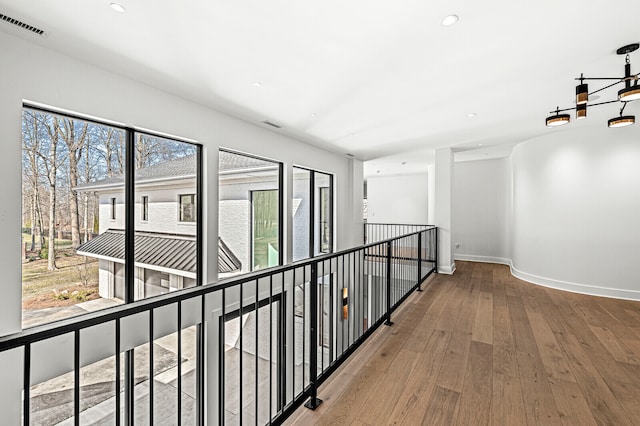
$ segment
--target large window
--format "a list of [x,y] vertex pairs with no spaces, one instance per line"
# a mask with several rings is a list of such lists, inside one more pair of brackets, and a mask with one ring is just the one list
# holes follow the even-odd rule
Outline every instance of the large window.
[[333,179],[332,175],[299,167],[293,167],[293,200],[292,204],[293,214],[293,261],[298,260],[321,254],[333,252]]
[[[193,285],[197,282],[199,260],[198,207],[196,203],[200,179],[199,164],[200,147],[196,145],[66,115],[25,107],[22,116],[23,213],[22,218],[23,243],[22,248],[23,328]],[[176,217],[179,194],[189,194],[191,203],[183,212],[187,224],[179,224]],[[166,274],[164,279],[157,279],[157,273]]]
[[282,217],[281,213],[282,203],[281,195],[282,165],[276,162],[244,154],[221,150],[219,160],[219,274],[222,279],[232,275],[282,264]]

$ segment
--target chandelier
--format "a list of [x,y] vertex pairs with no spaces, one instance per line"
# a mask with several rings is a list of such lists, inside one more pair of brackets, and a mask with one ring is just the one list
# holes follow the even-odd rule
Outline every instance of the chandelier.
[[[615,52],[619,55],[626,55],[625,60],[625,73],[624,77],[604,77],[592,78],[584,77],[583,73],[582,75],[574,80],[579,80],[579,84],[576,87],[576,107],[561,109],[558,106],[555,111],[550,112],[551,116],[547,117],[545,121],[547,127],[554,127],[566,124],[570,122],[570,116],[567,111],[576,111],[576,119],[581,119],[586,117],[588,108],[595,106],[618,102],[622,103],[618,116],[608,120],[608,127],[612,128],[629,126],[635,123],[635,115],[623,115],[626,106],[628,102],[640,99],[640,87],[638,84],[640,74],[631,74],[631,68],[629,54],[638,49],[640,45],[637,43],[633,43],[620,48]],[[620,84],[624,82],[624,88],[620,89],[617,94],[617,98],[613,100],[589,104],[589,96]],[[590,92],[586,81],[594,80],[615,81],[606,86]]]

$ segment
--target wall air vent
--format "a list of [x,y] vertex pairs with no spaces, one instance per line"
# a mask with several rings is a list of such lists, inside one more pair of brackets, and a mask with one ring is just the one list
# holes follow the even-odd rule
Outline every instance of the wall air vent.
[[280,129],[281,127],[282,126],[273,123],[269,121],[265,120],[266,121],[262,121],[262,123],[275,128]]
[[0,13],[0,20],[9,23],[36,34],[45,37],[47,35],[45,31],[16,19],[10,17]]

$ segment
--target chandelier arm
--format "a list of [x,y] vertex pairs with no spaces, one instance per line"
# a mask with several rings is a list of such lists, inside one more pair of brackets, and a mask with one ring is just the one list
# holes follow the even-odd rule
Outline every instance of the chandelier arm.
[[619,102],[621,102],[618,99],[607,101],[596,103],[586,105],[589,107],[596,106],[613,103]]
[[[617,100],[606,101],[597,103],[589,104],[588,103],[587,107],[590,107],[602,105],[619,102],[619,100],[615,99]],[[572,108],[558,109],[548,112],[551,114],[569,111],[576,110],[577,107],[570,107]]]
[[616,85],[623,82],[623,80],[621,80],[616,82],[599,89],[598,89],[594,91],[589,93],[589,95],[591,95],[607,89]]
[[620,81],[624,80],[625,77],[595,77],[587,78],[589,77],[586,77],[582,78],[574,78],[574,80],[620,80]]

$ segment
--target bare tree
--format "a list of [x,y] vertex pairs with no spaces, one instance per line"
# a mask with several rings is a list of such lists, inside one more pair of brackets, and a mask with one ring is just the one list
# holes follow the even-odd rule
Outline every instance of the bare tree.
[[79,213],[78,196],[76,188],[78,184],[78,169],[79,163],[82,158],[83,149],[85,148],[85,140],[87,137],[88,123],[81,123],[80,130],[77,134],[75,126],[76,120],[69,118],[53,118],[57,123],[59,119],[63,125],[58,127],[61,139],[65,142],[68,151],[69,179],[69,200],[70,218],[72,247],[75,251],[80,245],[80,236]]
[[23,160],[25,179],[30,188],[23,188],[23,193],[28,196],[30,202],[29,209],[31,226],[30,233],[31,238],[30,247],[31,252],[35,250],[36,242],[36,238],[38,238],[39,247],[44,247],[44,238],[43,223],[41,209],[40,184],[39,159],[40,141],[39,136],[40,128],[33,112],[26,110],[23,125],[23,149],[24,153]]
[[105,144],[106,152],[105,157],[108,177],[112,177],[115,175],[123,174],[124,170],[124,147],[121,138],[121,131],[108,127],[102,127],[104,144]]
[[49,148],[48,157],[40,152],[39,153],[43,161],[42,162],[47,172],[47,176],[49,188],[49,209],[48,250],[48,270],[57,270],[55,259],[56,254],[55,243],[56,219],[56,199],[57,177],[58,164],[57,163],[57,151],[60,131],[58,121],[55,117],[50,124],[46,119],[41,120],[46,129],[49,136]]

